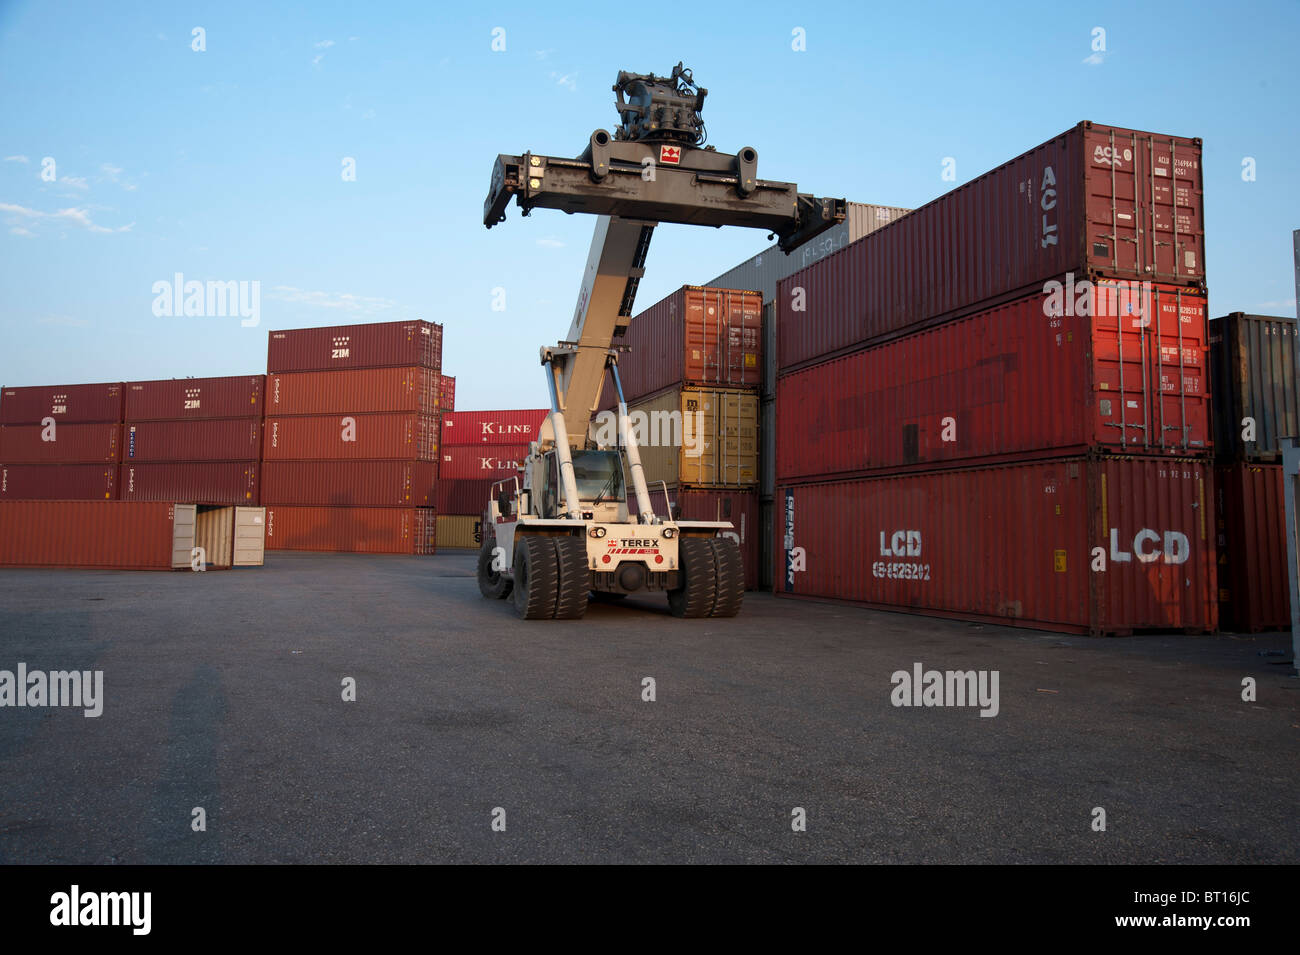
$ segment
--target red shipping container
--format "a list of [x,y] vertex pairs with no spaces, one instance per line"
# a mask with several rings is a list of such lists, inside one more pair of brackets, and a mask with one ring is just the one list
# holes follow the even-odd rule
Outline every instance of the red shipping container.
[[258,418],[222,418],[189,420],[129,421],[122,427],[122,463],[225,461],[256,461],[261,455],[262,421]]
[[[630,349],[619,356],[618,368],[625,398],[629,402],[681,384],[757,388],[762,384],[762,296],[760,292],[685,286],[634,317],[620,343]],[[616,399],[611,376],[606,377],[602,407],[612,407]]]
[[419,320],[411,321],[323,327],[270,331],[267,368],[269,373],[406,366],[417,366],[434,369],[441,369],[443,327],[439,324]]
[[263,467],[263,503],[313,505],[381,507],[432,507],[436,504],[437,462],[377,461],[266,461]]
[[731,521],[734,529],[728,535],[737,542],[741,550],[744,569],[746,590],[755,590],[758,586],[760,551],[759,497],[757,491],[668,487],[668,500],[674,507],[673,514],[665,503],[663,485],[653,484],[649,488],[655,514],[665,517],[671,516],[678,520]]
[[381,459],[438,461],[439,416],[405,413],[372,413],[355,415],[297,416],[269,417],[265,423],[264,460],[368,460]]
[[455,384],[456,378],[444,375],[441,379],[441,393],[439,401],[439,408],[440,412],[455,411]]
[[444,447],[460,447],[478,445],[505,445],[512,446],[525,445],[536,440],[543,421],[549,413],[549,409],[530,409],[525,410],[468,411],[452,412],[443,415],[442,443]]
[[[470,515],[481,516],[493,491],[493,479],[445,479],[440,472],[437,490],[437,513],[448,515]],[[509,490],[513,494],[513,484]]]
[[120,422],[123,417],[123,387],[121,383],[8,387],[0,389],[0,424],[40,424],[45,417],[53,417],[58,423]]
[[265,389],[265,375],[254,375],[211,378],[187,378],[125,383],[125,421],[261,417],[263,413],[262,397]]
[[112,421],[82,424],[67,423],[48,425],[0,425],[0,460],[15,464],[24,463],[116,463],[118,459],[121,425]]
[[267,383],[266,415],[299,415],[354,414],[378,412],[411,412],[428,415],[437,414],[440,376],[436,371],[417,367],[383,368],[269,375]]
[[787,370],[929,323],[935,323],[1008,296],[1026,294],[1049,279],[1072,271],[1077,281],[1095,276],[1203,287],[1205,275],[1201,141],[1084,123],[883,227],[777,284],[777,366]]
[[1126,450],[1139,453],[1208,454],[1212,439],[1208,396],[1206,296],[1177,286],[1156,286],[1149,295],[1128,296],[1103,282],[1088,315],[1045,315],[1046,298],[1040,293],[785,375],[776,381],[776,480],[786,482],[995,456],[1018,456],[1037,451]]
[[226,505],[257,505],[259,501],[258,483],[259,465],[254,461],[223,461],[144,463],[123,463],[120,468],[119,483],[119,497],[124,500]]
[[878,607],[1071,632],[1121,634],[1148,629],[1212,632],[1217,626],[1214,537],[1206,507],[1214,502],[1212,465],[1205,461],[1127,457],[1074,458],[920,473],[778,488],[775,511],[775,589],[778,594],[837,599]]
[[1220,621],[1222,629],[1250,632],[1272,629],[1289,629],[1291,625],[1283,474],[1281,465],[1236,463],[1216,470]]
[[446,446],[442,447],[439,474],[441,479],[475,480],[496,480],[515,476],[528,454],[528,445],[494,445],[490,446]]
[[436,512],[431,508],[365,507],[324,507],[273,505],[266,508],[266,549],[271,550],[291,550],[428,555],[436,553]]
[[40,501],[24,502],[0,501],[0,566],[23,566],[88,567],[143,570],[171,570],[173,557],[174,516],[172,504],[110,501]]
[[89,464],[18,464],[14,465],[0,465],[0,500],[35,500],[39,501],[68,500],[99,501],[116,499],[117,465]]

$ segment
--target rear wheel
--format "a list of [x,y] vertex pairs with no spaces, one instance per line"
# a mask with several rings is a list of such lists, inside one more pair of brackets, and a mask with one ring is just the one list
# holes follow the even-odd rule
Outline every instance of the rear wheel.
[[500,570],[494,570],[495,557],[494,552],[496,545],[494,539],[485,539],[478,554],[477,573],[478,586],[483,597],[493,599],[504,599],[511,593],[512,581]]
[[587,553],[584,539],[573,537],[557,537],[553,539],[557,569],[557,589],[555,611],[555,619],[581,619],[587,610],[590,581],[587,565]]
[[545,619],[553,617],[555,612],[557,573],[555,550],[550,538],[526,534],[518,540],[515,547],[513,569],[513,604],[516,615],[523,619]]
[[710,539],[700,538],[682,538],[679,546],[681,586],[668,592],[669,607],[673,615],[678,617],[695,618],[708,616],[713,611],[717,590],[715,552]]
[[716,568],[716,594],[711,616],[718,617],[734,617],[740,612],[744,591],[744,580],[743,559],[738,544],[731,539],[718,537],[711,541],[714,553]]

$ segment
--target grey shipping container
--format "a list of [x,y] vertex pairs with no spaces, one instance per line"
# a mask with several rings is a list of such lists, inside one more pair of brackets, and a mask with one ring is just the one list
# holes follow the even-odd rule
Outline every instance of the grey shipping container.
[[[1297,374],[1300,369],[1300,341],[1295,318],[1234,313],[1210,321],[1210,364],[1216,452],[1221,460],[1250,461],[1280,461],[1282,437],[1300,437],[1300,395]],[[1254,440],[1245,440],[1253,429]]]

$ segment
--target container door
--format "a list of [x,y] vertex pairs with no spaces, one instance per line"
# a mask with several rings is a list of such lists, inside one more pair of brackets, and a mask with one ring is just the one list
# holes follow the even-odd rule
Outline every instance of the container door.
[[1208,324],[1206,318],[1206,297],[1202,294],[1185,289],[1157,286],[1152,293],[1149,352],[1153,385],[1150,428],[1152,448],[1194,452],[1207,450],[1212,442],[1207,370]]
[[197,506],[193,504],[173,504],[173,540],[171,565],[173,569],[191,567],[191,554],[195,545],[197,516]]
[[266,515],[266,507],[234,507],[234,541],[233,566],[263,566],[264,562]]

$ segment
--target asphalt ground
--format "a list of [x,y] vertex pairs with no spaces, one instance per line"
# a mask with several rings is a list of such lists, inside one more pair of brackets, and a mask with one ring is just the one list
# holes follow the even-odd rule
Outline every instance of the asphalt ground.
[[[677,620],[659,597],[592,606],[582,621],[523,622],[476,590],[471,552],[447,552],[432,558],[271,553],[264,568],[204,573],[0,570],[0,670],[101,670],[104,683],[102,716],[66,708],[0,708],[0,861],[7,863],[542,862],[1293,863],[1297,860],[1300,682],[1289,674],[1289,634],[1086,638],[749,594],[737,619]],[[999,713],[981,718],[978,707],[895,707],[892,673],[923,669],[998,671]],[[1245,677],[1256,680],[1256,702],[1241,700]],[[206,830],[193,831],[194,807],[204,808]],[[355,680],[355,701],[343,700],[345,679]],[[654,701],[643,700],[646,677],[654,679]]]

